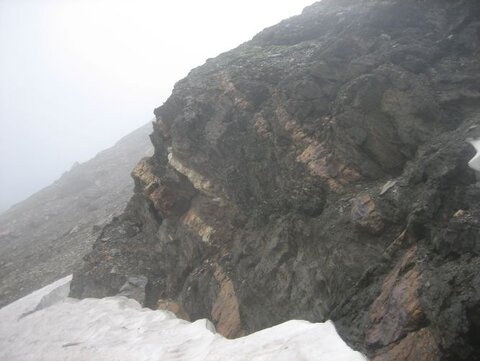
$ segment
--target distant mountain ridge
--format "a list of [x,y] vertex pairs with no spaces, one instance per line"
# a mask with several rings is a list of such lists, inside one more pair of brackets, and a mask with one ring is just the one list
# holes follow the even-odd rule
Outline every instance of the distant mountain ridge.
[[148,136],[152,128],[150,122],[121,139],[112,147],[100,152],[92,159],[84,163],[75,165],[52,184],[12,207],[0,215],[0,307],[36,289],[72,272],[74,266],[90,248],[98,232],[103,224],[122,212],[132,194],[133,182],[130,173],[138,160],[151,154],[153,148]]

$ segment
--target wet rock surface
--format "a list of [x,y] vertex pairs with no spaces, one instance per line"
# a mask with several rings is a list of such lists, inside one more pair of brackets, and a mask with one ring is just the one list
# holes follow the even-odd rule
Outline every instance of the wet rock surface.
[[133,183],[129,174],[139,159],[152,153],[152,148],[148,136],[151,131],[150,123],[128,135],[111,148],[101,152],[91,160],[75,166],[50,186],[38,192],[26,200],[19,203],[0,215],[0,307],[5,305],[43,286],[72,273],[75,267],[80,265],[81,257],[87,253],[98,236],[103,226],[122,213],[131,195]]
[[250,41],[196,69],[178,83],[167,102],[155,110],[156,120],[152,137],[155,155],[139,164],[134,172],[135,192],[124,214],[106,225],[73,280],[71,294],[76,297],[116,295],[129,276],[146,276],[145,305],[155,308],[160,299],[176,303],[191,320],[208,317],[231,338],[292,319],[321,321],[332,318],[346,342],[377,360],[480,360],[480,257],[480,189],[475,186],[475,172],[467,166],[475,151],[465,138],[480,136],[480,2],[471,0],[386,0],[382,1],[324,0],[305,9],[304,13],[265,30]]

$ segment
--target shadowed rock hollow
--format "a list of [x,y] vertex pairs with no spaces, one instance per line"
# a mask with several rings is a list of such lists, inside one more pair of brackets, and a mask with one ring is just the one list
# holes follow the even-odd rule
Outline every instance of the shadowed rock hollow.
[[155,156],[143,159],[134,170],[135,192],[123,216],[106,225],[81,269],[75,274],[71,292],[76,297],[98,297],[117,294],[123,286],[141,278],[140,288],[147,307],[170,304],[191,320],[209,317],[224,336],[235,337],[291,319],[318,321],[333,319],[346,342],[377,360],[480,360],[480,190],[475,187],[475,173],[466,165],[476,152],[464,139],[480,135],[480,3],[475,0],[376,1],[324,0],[305,9],[303,13],[259,33],[251,41],[208,61],[177,83],[171,97],[157,110],[152,137]]

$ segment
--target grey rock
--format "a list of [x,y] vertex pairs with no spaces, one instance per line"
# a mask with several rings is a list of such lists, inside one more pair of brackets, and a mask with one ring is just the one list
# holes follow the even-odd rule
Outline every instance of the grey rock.
[[[479,283],[480,196],[473,170],[467,166],[475,151],[465,140],[480,122],[480,36],[480,2],[473,0],[373,0],[324,0],[306,8],[302,14],[267,29],[235,49],[210,60],[177,83],[170,98],[155,111],[156,121],[151,139],[156,151],[152,157],[142,160],[133,171],[136,189],[123,215],[106,225],[72,282],[72,293],[76,298],[117,294],[130,274],[148,277],[144,305],[154,308],[158,300],[170,300],[180,305],[191,320],[211,318],[218,331],[236,337],[291,319],[334,320],[343,339],[375,360],[480,360]],[[390,178],[398,182],[380,196],[379,191]],[[117,265],[116,279],[108,272]],[[111,249],[120,249],[122,253],[112,256]]]
[[145,298],[146,286],[148,281],[147,277],[143,276],[132,276],[127,278],[127,280],[119,290],[119,295],[134,299],[140,303],[140,304],[144,304]]
[[113,213],[120,214],[124,209],[131,195],[133,184],[130,175],[130,171],[138,160],[144,156],[147,151],[152,149],[148,136],[152,124],[147,124],[124,138],[111,148],[101,152],[91,160],[73,167],[51,185],[38,192],[26,200],[17,204],[0,215],[0,264],[5,264],[0,269],[0,307],[30,293],[35,290],[71,273],[80,266],[82,257],[88,252],[100,231],[100,225],[109,222]]

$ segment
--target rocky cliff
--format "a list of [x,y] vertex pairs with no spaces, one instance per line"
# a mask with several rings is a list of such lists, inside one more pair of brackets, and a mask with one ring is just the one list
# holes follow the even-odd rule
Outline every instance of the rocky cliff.
[[43,286],[71,273],[83,255],[89,251],[103,225],[109,222],[113,217],[122,213],[131,195],[133,184],[130,175],[131,170],[139,159],[152,153],[152,147],[147,136],[151,131],[151,125],[147,124],[123,138],[114,146],[101,152],[91,160],[75,166],[55,182],[24,201],[19,203],[0,216],[0,307],[1,307]]
[[291,319],[334,320],[343,338],[375,360],[480,360],[480,189],[475,186],[475,173],[466,165],[476,152],[465,138],[480,136],[480,3],[476,0],[325,0],[306,8],[302,14],[261,32],[250,41],[196,69],[177,84],[169,100],[157,109],[152,138],[155,156],[141,161],[133,172],[136,190],[123,216],[110,222],[103,230],[85,260],[83,269],[75,274],[71,294],[78,297],[114,295],[130,287],[149,308],[170,305],[190,319],[209,317],[224,336],[235,337]]

